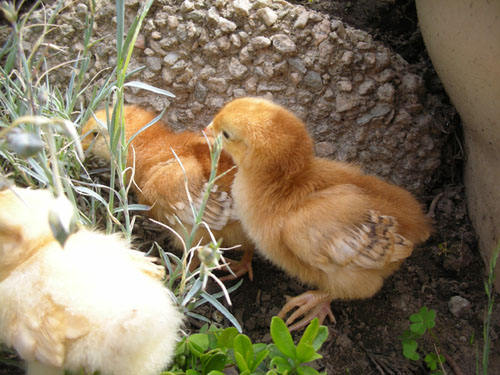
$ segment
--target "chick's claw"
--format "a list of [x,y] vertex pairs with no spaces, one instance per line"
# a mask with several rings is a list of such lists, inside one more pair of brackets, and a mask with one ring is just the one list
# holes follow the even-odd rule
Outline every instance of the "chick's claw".
[[221,281],[227,281],[236,279],[248,273],[248,278],[249,276],[250,281],[253,281],[253,271],[251,262],[253,255],[253,251],[246,250],[243,255],[242,259],[239,261],[232,260],[226,257],[225,259],[227,260],[230,266],[231,270],[233,274],[228,275],[220,278]]
[[[319,319],[319,323],[322,324],[326,316],[328,316],[331,322],[335,324],[335,318],[330,307],[331,298],[328,293],[319,291],[308,291],[296,297],[289,299],[278,315],[280,318],[284,319],[288,312],[292,310],[293,308],[298,307],[286,321],[290,331],[300,330],[316,317]],[[294,322],[301,316],[304,316],[301,320],[290,326]]]

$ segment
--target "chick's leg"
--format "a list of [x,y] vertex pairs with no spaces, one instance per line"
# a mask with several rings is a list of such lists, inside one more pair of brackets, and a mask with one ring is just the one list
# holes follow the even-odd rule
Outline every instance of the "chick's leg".
[[245,250],[241,260],[237,262],[230,259],[226,258],[229,262],[231,270],[234,275],[232,274],[220,278],[221,281],[226,281],[235,279],[240,277],[247,273],[248,273],[249,279],[253,282],[253,271],[251,262],[253,257],[254,249],[249,250]]
[[289,299],[278,315],[280,318],[284,319],[287,313],[294,308],[298,307],[286,321],[287,326],[291,324],[300,316],[304,316],[302,319],[289,327],[290,331],[298,330],[303,328],[312,320],[317,316],[321,325],[327,315],[331,322],[335,324],[335,319],[330,307],[331,297],[327,292],[317,291],[308,291],[296,297]]

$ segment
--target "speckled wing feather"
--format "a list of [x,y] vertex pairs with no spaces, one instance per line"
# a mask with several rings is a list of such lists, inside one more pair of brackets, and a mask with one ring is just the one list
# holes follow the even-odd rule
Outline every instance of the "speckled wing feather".
[[[212,230],[220,230],[234,217],[233,210],[233,201],[231,195],[224,191],[219,190],[218,185],[214,185],[210,193],[203,216],[203,219]],[[186,224],[193,225],[194,221],[193,212],[186,198],[186,201],[181,201],[173,203],[169,206],[173,209],[173,213],[178,217],[180,221]],[[207,184],[205,183],[202,188],[190,192],[195,210],[198,211],[202,205],[203,197],[207,189]],[[168,219],[172,221],[172,217]]]
[[412,242],[406,239],[397,233],[398,227],[397,221],[394,217],[381,215],[378,211],[369,210],[367,219],[355,227],[347,229],[344,234],[333,238],[329,246],[329,258],[337,265],[350,269],[378,269],[382,268],[391,262],[402,260],[409,256],[412,252],[413,246]]
[[331,266],[341,267],[354,270],[359,269],[380,269],[389,263],[405,259],[412,253],[413,243],[399,234],[397,221],[394,217],[382,215],[378,211],[369,208],[371,204],[357,187],[349,185],[342,185],[326,189],[313,194],[296,212],[293,218],[288,218],[284,224],[283,240],[300,260],[315,267],[320,267],[327,272],[331,271]]
[[[175,159],[171,159],[152,168],[142,185],[140,190],[144,199],[140,202],[154,206],[157,219],[174,226],[176,222],[174,215],[185,225],[193,225],[195,221],[186,193],[184,172]],[[233,216],[233,200],[228,192],[220,189],[218,185],[214,185],[205,208],[203,219],[212,230],[221,230]],[[186,172],[190,194],[193,201],[194,208],[198,211],[200,209],[203,197],[207,189],[207,181],[200,164],[194,157],[179,157]]]

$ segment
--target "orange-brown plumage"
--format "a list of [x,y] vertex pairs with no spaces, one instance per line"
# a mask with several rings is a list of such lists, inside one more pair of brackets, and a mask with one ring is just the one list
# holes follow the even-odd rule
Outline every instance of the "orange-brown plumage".
[[[185,188],[184,173],[172,151],[177,155],[185,170],[190,193],[197,209],[205,191],[211,169],[211,160],[207,140],[201,132],[187,132],[175,133],[161,120],[141,132],[133,139],[128,154],[127,167],[135,166],[133,176],[134,182],[132,189],[139,203],[152,206],[147,215],[170,226],[178,233],[182,233],[182,227],[174,218],[175,214],[190,232],[194,221]],[[244,232],[239,221],[234,214],[232,197],[230,191],[236,170],[232,170],[216,181],[216,188],[212,190],[203,218],[217,239],[222,238],[224,246],[242,245],[245,253],[242,263],[235,270],[239,276],[248,270],[251,276],[250,260],[253,252],[253,245]],[[84,126],[81,134],[94,133],[92,137],[86,137],[81,144],[87,149],[93,141],[92,153],[101,158],[109,160],[110,156],[105,129],[92,118]],[[157,114],[137,106],[124,106],[124,114],[127,141],[154,119]],[[229,155],[223,152],[219,160],[218,175],[229,170],[235,166]],[[206,243],[210,238],[205,228],[200,228],[195,239],[195,243],[202,237]],[[94,115],[101,123],[106,124],[106,110],[100,110]],[[176,237],[172,236],[176,246],[182,246]]]
[[416,245],[427,239],[431,231],[430,225],[419,204],[409,192],[373,176],[367,175],[354,165],[315,157],[313,153],[313,143],[303,123],[289,111],[264,99],[252,98],[240,98],[226,105],[215,117],[210,127],[213,131],[224,135],[224,147],[233,157],[238,169],[232,189],[236,211],[249,235],[264,256],[306,284],[316,287],[318,291],[308,292],[290,301],[281,312],[281,317],[294,307],[300,307],[286,322],[291,323],[300,315],[307,316],[290,328],[295,329],[302,327],[315,316],[333,318],[329,306],[331,299],[369,298],[382,287],[383,280],[395,271]]

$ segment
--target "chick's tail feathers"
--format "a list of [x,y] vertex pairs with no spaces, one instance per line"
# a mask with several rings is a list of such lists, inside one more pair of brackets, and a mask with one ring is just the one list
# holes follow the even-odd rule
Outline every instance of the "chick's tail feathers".
[[376,211],[370,210],[368,213],[368,218],[356,228],[351,229],[348,236],[340,237],[335,239],[332,244],[335,250],[330,252],[331,257],[334,262],[344,267],[351,269],[381,269],[389,263],[401,261],[411,255],[413,248],[413,243],[397,233],[398,229],[398,225],[397,221],[394,217],[382,215]]

